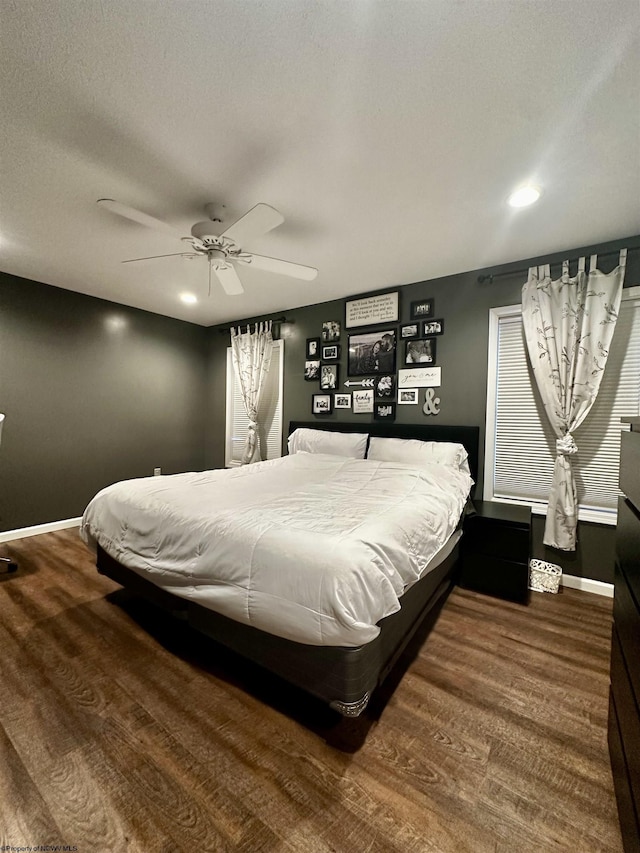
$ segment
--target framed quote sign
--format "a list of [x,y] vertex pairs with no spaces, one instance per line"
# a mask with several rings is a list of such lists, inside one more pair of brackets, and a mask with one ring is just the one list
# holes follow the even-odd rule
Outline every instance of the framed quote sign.
[[399,292],[391,292],[346,302],[345,324],[347,328],[393,322],[398,322],[399,312]]
[[402,369],[398,370],[398,389],[408,388],[439,387],[441,384],[441,367],[414,367],[416,368]]

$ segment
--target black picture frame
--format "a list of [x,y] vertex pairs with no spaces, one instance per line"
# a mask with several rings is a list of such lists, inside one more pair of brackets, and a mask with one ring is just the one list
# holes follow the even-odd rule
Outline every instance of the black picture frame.
[[415,339],[420,337],[420,323],[418,322],[409,324],[405,324],[400,327],[400,339],[402,340]]
[[333,410],[333,396],[330,392],[325,394],[313,394],[312,399],[311,410],[313,415],[320,416],[332,414]]
[[320,389],[324,391],[334,391],[338,390],[339,384],[339,366],[336,362],[332,362],[325,364],[321,364],[320,373]]
[[376,377],[374,387],[374,393],[376,400],[391,400],[395,399],[396,391],[396,378],[395,374],[387,374]]
[[428,366],[436,364],[436,338],[425,338],[417,340],[407,341],[405,345],[404,360],[404,365],[415,365]]
[[346,409],[350,410],[352,407],[352,396],[351,392],[334,392],[334,409]]
[[349,376],[362,376],[394,373],[396,369],[397,327],[384,327],[380,330],[371,330],[359,332],[348,336],[348,355],[347,372]]
[[320,375],[320,367],[321,363],[319,359],[317,360],[306,360],[305,363],[304,377],[305,381],[319,381]]
[[337,321],[325,321],[322,325],[322,342],[325,343],[334,342],[339,340],[341,336],[341,324]]
[[393,421],[396,417],[396,404],[392,402],[383,401],[385,402],[376,402],[374,405],[374,411],[373,416],[374,420],[383,421]]
[[444,319],[440,318],[423,322],[422,327],[422,337],[429,337],[444,334]]
[[307,338],[306,343],[306,359],[319,359],[321,351],[320,347],[321,345],[319,336],[314,338]]
[[340,357],[340,344],[335,344],[323,345],[322,348],[322,361],[337,361]]
[[411,319],[419,319],[417,320],[434,317],[434,298],[428,298],[430,299],[419,300],[411,302],[410,315]]

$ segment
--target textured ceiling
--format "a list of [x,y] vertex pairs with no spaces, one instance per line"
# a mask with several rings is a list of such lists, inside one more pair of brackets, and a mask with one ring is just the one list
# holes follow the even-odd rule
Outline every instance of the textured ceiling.
[[[0,0],[0,270],[205,325],[209,325],[640,233],[640,6],[636,0],[419,0],[102,0]],[[95,204],[103,196],[140,209],[188,234],[210,200],[227,205],[227,225],[261,201],[280,209],[286,223],[243,248],[319,268],[318,279],[305,283],[242,266],[243,296],[225,296],[216,283],[208,297],[206,261],[175,258],[122,265],[123,259],[182,251],[179,239],[117,217]],[[504,202],[512,187],[530,179],[542,186],[545,194],[535,207],[514,212]],[[185,289],[200,296],[197,305],[184,306],[177,297]]]

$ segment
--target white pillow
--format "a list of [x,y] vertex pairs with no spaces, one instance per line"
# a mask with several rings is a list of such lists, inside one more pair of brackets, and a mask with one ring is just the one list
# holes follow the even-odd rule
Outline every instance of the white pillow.
[[450,466],[469,474],[468,455],[466,450],[462,444],[446,442],[425,441],[414,439],[380,438],[371,436],[367,458],[379,461],[406,463],[418,466],[427,463],[435,463]]
[[352,433],[346,433],[324,430],[318,430],[307,428],[297,428],[288,438],[288,451],[290,455],[300,452],[322,453],[359,459],[364,459],[366,450],[368,434]]

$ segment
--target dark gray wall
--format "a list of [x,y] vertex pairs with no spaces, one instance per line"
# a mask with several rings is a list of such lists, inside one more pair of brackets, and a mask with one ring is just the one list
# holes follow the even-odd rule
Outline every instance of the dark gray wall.
[[[7,414],[0,459],[0,531],[81,515],[90,497],[103,486],[120,479],[150,475],[157,465],[167,473],[224,465],[224,454],[227,333],[200,327],[0,273],[0,410]],[[519,302],[524,269],[534,262],[557,262],[597,251],[601,258],[599,265],[606,272],[616,264],[616,257],[602,257],[605,252],[640,247],[640,236],[594,246],[580,247],[538,259],[528,259],[490,271],[501,274],[492,282],[478,283],[478,271],[410,284],[390,285],[389,290],[400,289],[401,322],[409,321],[410,301],[433,297],[436,316],[445,318],[445,334],[438,339],[438,362],[442,367],[440,423],[480,425],[483,443],[486,404],[488,308]],[[323,320],[344,320],[344,299],[284,312],[291,321],[280,328],[285,342],[284,421],[311,419],[310,404],[315,384],[303,381],[306,337],[319,336]],[[578,552],[565,556],[542,546],[542,519],[534,520],[534,556],[560,563],[567,573],[611,582],[613,563],[613,529],[581,523]],[[640,253],[630,253],[625,286],[640,284]],[[398,422],[425,422],[420,407],[398,407]],[[332,420],[369,419],[348,412],[333,413]],[[346,332],[343,328],[341,382],[345,379]]]
[[[437,393],[441,400],[440,423],[480,425],[481,429],[481,470],[484,457],[484,428],[486,412],[488,317],[490,308],[519,303],[528,266],[544,262],[559,263],[565,258],[574,259],[597,252],[600,257],[598,267],[607,273],[617,265],[617,253],[621,247],[640,248],[640,237],[636,236],[602,244],[576,248],[538,258],[524,260],[490,270],[480,270],[409,284],[390,285],[388,290],[400,290],[400,323],[410,321],[410,302],[427,298],[435,299],[435,317],[445,319],[445,332],[437,341],[437,362],[442,368],[442,385]],[[284,424],[294,420],[311,420],[311,394],[318,391],[317,383],[304,382],[305,339],[320,336],[323,321],[338,320],[344,324],[345,299],[282,312],[293,322],[282,325],[281,335],[285,340]],[[580,545],[577,553],[567,555],[542,546],[542,519],[534,522],[534,556],[561,564],[567,573],[611,582],[613,578],[613,529],[591,524],[580,524]],[[209,342],[210,405],[208,411],[210,437],[207,448],[207,467],[224,466],[224,443],[225,359],[229,336],[212,327]],[[398,406],[396,421],[402,423],[425,423],[427,419],[420,406]],[[640,285],[640,252],[630,252],[624,286]],[[367,424],[371,415],[354,415],[348,410],[323,416],[321,420],[357,420]],[[346,378],[346,331],[343,324],[341,343],[340,386]],[[478,276],[488,272],[498,274],[492,282],[478,283]],[[480,476],[476,494],[482,495],[483,482]],[[609,251],[616,254],[604,257]]]
[[163,474],[204,468],[205,406],[207,399],[207,330],[198,326],[0,273],[0,410],[7,414],[0,452],[0,529],[8,530],[81,515],[89,499],[103,486],[118,480],[152,474],[154,467],[162,467]]

